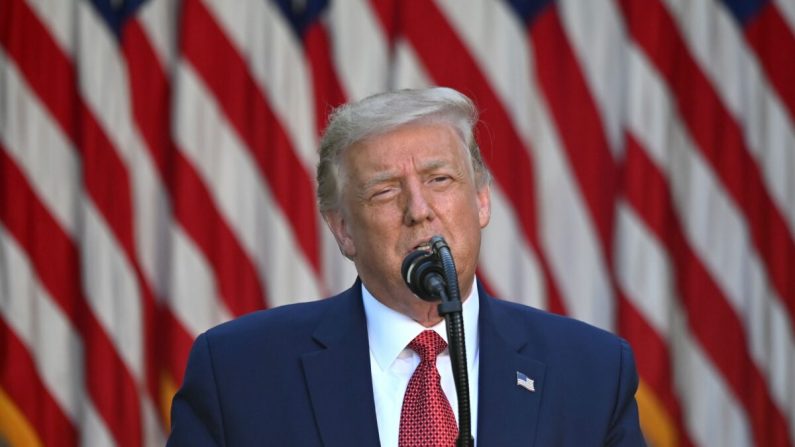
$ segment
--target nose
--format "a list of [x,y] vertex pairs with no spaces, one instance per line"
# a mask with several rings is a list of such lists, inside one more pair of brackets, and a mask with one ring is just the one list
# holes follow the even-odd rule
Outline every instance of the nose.
[[404,189],[406,196],[405,200],[404,223],[409,226],[415,225],[424,221],[432,219],[434,214],[431,206],[426,197],[420,182],[409,181]]

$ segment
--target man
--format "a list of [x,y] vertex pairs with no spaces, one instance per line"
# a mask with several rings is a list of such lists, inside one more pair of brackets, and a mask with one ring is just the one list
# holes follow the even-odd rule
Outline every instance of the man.
[[[457,402],[446,344],[445,321],[438,315],[436,304],[420,300],[405,286],[400,273],[403,258],[438,234],[445,238],[455,258],[463,304],[472,409],[472,433],[478,446],[644,446],[634,396],[638,381],[631,349],[624,340],[580,322],[489,297],[474,276],[480,247],[480,232],[490,220],[490,179],[472,132],[477,113],[470,99],[451,89],[437,88],[380,94],[336,109],[322,138],[317,176],[319,206],[344,256],[354,261],[359,277],[353,287],[339,295],[318,302],[292,305],[248,315],[213,329],[196,338],[182,387],[173,400],[171,445],[371,446],[446,445],[456,436]],[[424,354],[418,340],[428,340],[439,353]],[[425,435],[438,436],[437,441],[417,441]],[[432,411],[420,406],[433,399]]]

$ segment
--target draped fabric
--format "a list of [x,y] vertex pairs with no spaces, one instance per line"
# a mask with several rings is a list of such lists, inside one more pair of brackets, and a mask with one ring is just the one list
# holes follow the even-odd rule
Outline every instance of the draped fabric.
[[434,85],[451,86],[472,97],[482,114],[476,133],[492,176],[493,217],[484,234],[478,277],[496,296],[579,318],[625,337],[634,349],[641,381],[637,395],[644,434],[653,446],[795,446],[795,2],[791,0],[326,0],[1,0],[0,5],[0,437],[11,445],[161,445],[167,435],[170,400],[179,385],[192,339],[215,324],[257,309],[321,298],[349,286],[356,276],[352,264],[343,259],[318,213],[313,183],[319,135],[333,106],[383,90]]

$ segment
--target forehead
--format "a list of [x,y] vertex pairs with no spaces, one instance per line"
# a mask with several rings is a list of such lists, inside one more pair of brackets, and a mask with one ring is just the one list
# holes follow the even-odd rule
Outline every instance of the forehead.
[[391,170],[407,164],[426,163],[436,164],[445,163],[459,163],[467,161],[467,154],[462,140],[451,125],[440,123],[424,123],[403,126],[392,131],[367,138],[351,146],[347,149],[344,157],[347,167],[354,170],[349,173],[354,174],[362,170]]

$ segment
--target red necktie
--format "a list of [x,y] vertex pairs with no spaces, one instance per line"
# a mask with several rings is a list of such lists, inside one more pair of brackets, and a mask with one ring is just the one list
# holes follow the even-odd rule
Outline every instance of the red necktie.
[[431,330],[425,330],[407,346],[420,356],[421,361],[410,379],[404,398],[401,412],[399,438],[399,447],[415,447],[426,446],[441,447],[454,446],[458,432],[457,424],[451,407],[442,389],[440,382],[441,378],[436,366],[436,359],[439,353],[447,347],[447,343],[435,332]]

